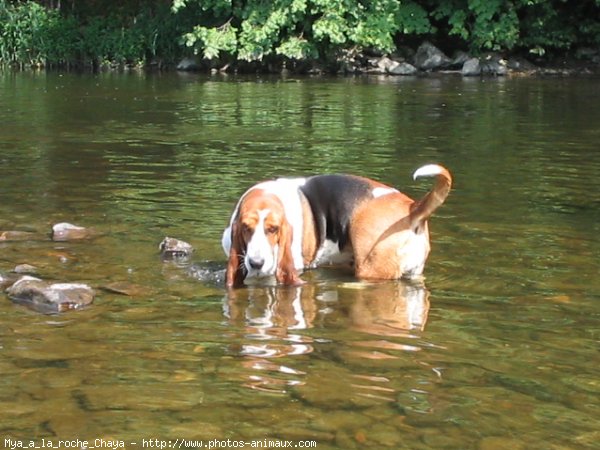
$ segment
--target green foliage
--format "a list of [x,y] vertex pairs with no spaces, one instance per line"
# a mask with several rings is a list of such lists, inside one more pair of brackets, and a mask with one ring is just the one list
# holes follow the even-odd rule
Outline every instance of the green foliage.
[[429,19],[429,14],[422,5],[420,5],[413,1],[408,0],[401,3],[396,14],[396,18],[398,25],[399,32],[405,35],[431,33],[433,29]]
[[43,48],[43,52],[46,60],[46,65],[67,65],[75,61],[80,53],[81,47],[79,40],[79,25],[74,17],[63,18],[56,12],[50,12],[48,19],[42,32],[45,36]]
[[49,32],[56,29],[57,14],[46,9],[34,2],[27,2],[16,4],[11,3],[5,0],[0,0],[0,62],[5,64],[37,66],[44,65],[47,59],[49,50],[53,44],[50,40]]
[[212,27],[196,26],[192,32],[185,35],[184,40],[186,46],[195,48],[194,53],[197,53],[198,49],[197,43],[203,45],[203,56],[208,59],[218,58],[221,52],[231,53],[237,48],[237,30],[228,23],[222,26],[217,28]]
[[293,59],[303,59],[329,55],[339,49],[356,48],[368,48],[384,52],[392,52],[403,37],[427,34],[430,38],[454,36],[463,41],[472,51],[524,49],[543,54],[545,48],[565,49],[576,43],[597,43],[600,38],[599,0],[323,0],[249,0],[242,2],[227,0],[174,0],[172,10],[185,15],[196,6],[198,26],[184,36],[185,44],[208,59],[226,57],[252,61],[274,54]]
[[114,14],[106,16],[96,16],[88,18],[85,26],[82,30],[81,40],[85,57],[93,59],[97,64],[141,65],[156,57],[165,58],[169,60],[175,59],[180,52],[177,43],[182,32],[177,22],[167,6],[156,10],[144,9],[132,17],[125,17]]
[[600,0],[593,1],[552,2],[537,0],[522,11],[522,31],[520,44],[534,53],[543,54],[549,49],[568,49],[576,45],[587,45],[596,46],[600,45]]
[[111,17],[95,17],[90,19],[89,23],[82,31],[82,40],[84,44],[83,51],[85,55],[94,55],[95,62],[102,64],[112,60],[118,63],[122,63],[138,54],[138,40],[130,31],[118,26]]
[[460,36],[463,40],[467,41],[473,50],[495,50],[510,49],[514,47],[518,40],[519,34],[519,19],[516,13],[515,1],[507,0],[448,0],[439,2],[432,12],[432,17],[441,22],[447,22],[448,34]]
[[[435,42],[451,42],[453,46],[469,47],[472,52],[486,51],[524,50],[541,55],[550,51],[600,45],[600,0],[153,0],[142,3],[138,0],[67,2],[0,0],[0,65],[41,66],[92,62],[96,65],[143,65],[154,59],[172,62],[181,55],[193,53],[208,59],[258,61],[275,58],[297,60],[323,59],[329,62],[348,50],[357,51],[368,49],[386,53],[393,52],[400,43],[422,35]],[[49,3],[61,3],[63,10],[44,7]]]
[[[413,32],[424,32],[430,29],[425,22],[425,12],[412,1],[403,9],[399,0],[375,0],[368,2],[356,0],[249,0],[240,4],[225,0],[200,1],[196,0],[176,0],[173,4],[173,10],[185,15],[191,5],[201,6],[198,26],[184,36],[183,43],[210,60],[225,55],[242,60],[252,61],[261,60],[266,56],[276,54],[292,59],[314,58],[339,48],[356,46],[367,47],[383,51],[392,51],[395,47],[394,39],[401,26]],[[417,16],[414,24],[410,21],[411,15]]]
[[302,37],[292,36],[280,44],[275,50],[277,54],[293,59],[300,60],[317,58],[318,54],[316,47],[311,43]]
[[146,8],[136,12],[134,16],[121,15],[114,13],[103,16],[93,16],[77,17],[73,15],[62,15],[59,10],[46,8],[32,1],[20,2],[11,2],[7,0],[0,0],[0,65],[35,66],[68,65],[83,61],[92,61],[96,64],[141,65],[155,57],[168,58],[172,61],[182,53],[177,41],[188,24],[183,21],[176,21],[169,4],[159,5],[155,9]]
[[522,48],[541,55],[548,49],[567,49],[576,44],[597,44],[600,39],[600,2],[596,0],[444,0],[440,1],[430,0],[431,15],[444,33],[458,36],[470,46],[472,50],[510,50],[516,48]]

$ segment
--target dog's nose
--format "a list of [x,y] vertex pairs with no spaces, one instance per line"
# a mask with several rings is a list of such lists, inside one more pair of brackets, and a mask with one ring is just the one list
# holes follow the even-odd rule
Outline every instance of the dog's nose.
[[260,270],[264,264],[264,258],[260,257],[256,257],[254,258],[250,258],[249,261],[248,261],[251,268],[256,270]]

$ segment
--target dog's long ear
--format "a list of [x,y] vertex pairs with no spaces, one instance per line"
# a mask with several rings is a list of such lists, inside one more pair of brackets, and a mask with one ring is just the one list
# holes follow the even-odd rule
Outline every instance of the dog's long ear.
[[246,250],[246,245],[241,230],[240,224],[236,221],[231,228],[231,245],[226,272],[226,286],[232,288],[241,287],[243,283],[246,274],[243,260]]
[[292,226],[284,219],[279,231],[279,250],[277,267],[276,272],[276,279],[278,283],[289,285],[299,285],[304,283],[299,277],[298,273],[295,267],[291,246],[292,244],[293,233]]

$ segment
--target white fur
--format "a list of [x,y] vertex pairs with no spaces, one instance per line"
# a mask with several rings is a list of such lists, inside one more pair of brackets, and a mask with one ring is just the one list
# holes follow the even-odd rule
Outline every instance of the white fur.
[[233,222],[237,216],[241,202],[246,195],[251,191],[255,189],[261,189],[268,193],[272,194],[279,198],[283,205],[286,218],[292,228],[292,242],[291,247],[294,265],[297,270],[302,270],[304,266],[302,252],[303,219],[301,198],[299,194],[299,187],[306,182],[306,178],[279,178],[279,179],[262,182],[253,186],[244,193],[238,202],[231,217],[229,225],[223,232],[222,241],[222,246],[226,255],[229,256],[231,245],[231,231]]
[[398,192],[398,190],[393,188],[387,187],[377,187],[372,190],[372,194],[374,198],[376,198],[389,194]]
[[415,180],[420,177],[427,177],[439,175],[445,170],[440,166],[436,164],[429,164],[421,167],[415,171],[413,175],[413,179]]
[[304,266],[302,251],[303,225],[303,216],[302,203],[299,191],[300,186],[305,185],[306,178],[280,178],[270,182],[265,182],[269,184],[261,188],[279,198],[283,205],[286,218],[292,229],[292,241],[291,248],[294,265],[297,270],[302,270]]
[[229,257],[229,255],[231,248],[232,243],[231,234],[231,225],[226,228],[223,231],[221,243],[222,243],[222,247],[227,257]]
[[353,254],[351,250],[347,250],[342,253],[339,248],[339,244],[329,240],[325,240],[316,255],[315,259],[311,265],[311,267],[317,267],[322,265],[337,264],[345,264],[351,262]]
[[427,257],[429,253],[430,245],[427,232],[416,233],[412,231],[406,231],[411,235],[404,244],[397,249],[399,259],[402,263],[401,269],[402,273],[405,278],[414,278],[422,275]]
[[[244,258],[244,263],[247,270],[247,277],[261,277],[275,275],[277,263],[278,246],[271,247],[264,229],[264,223],[266,218],[270,211],[269,209],[258,210],[259,220],[252,236],[247,245],[247,249]],[[250,262],[253,259],[261,259],[265,262],[260,269],[255,269],[251,267]]]

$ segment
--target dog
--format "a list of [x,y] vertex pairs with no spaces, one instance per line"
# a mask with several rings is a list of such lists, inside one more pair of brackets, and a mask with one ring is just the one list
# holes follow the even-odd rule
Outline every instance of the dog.
[[413,178],[436,177],[435,185],[422,199],[415,201],[396,189],[374,180],[359,176],[338,174],[319,175],[303,178],[282,178],[261,182],[249,188],[238,201],[222,237],[222,245],[228,259],[225,284],[230,288],[241,287],[246,279],[274,276],[277,282],[284,285],[298,285],[303,283],[299,275],[302,270],[329,264],[352,264],[356,278],[368,280],[384,280],[421,277],[430,250],[428,218],[446,199],[452,186],[452,176],[442,165],[428,164],[414,171]]

